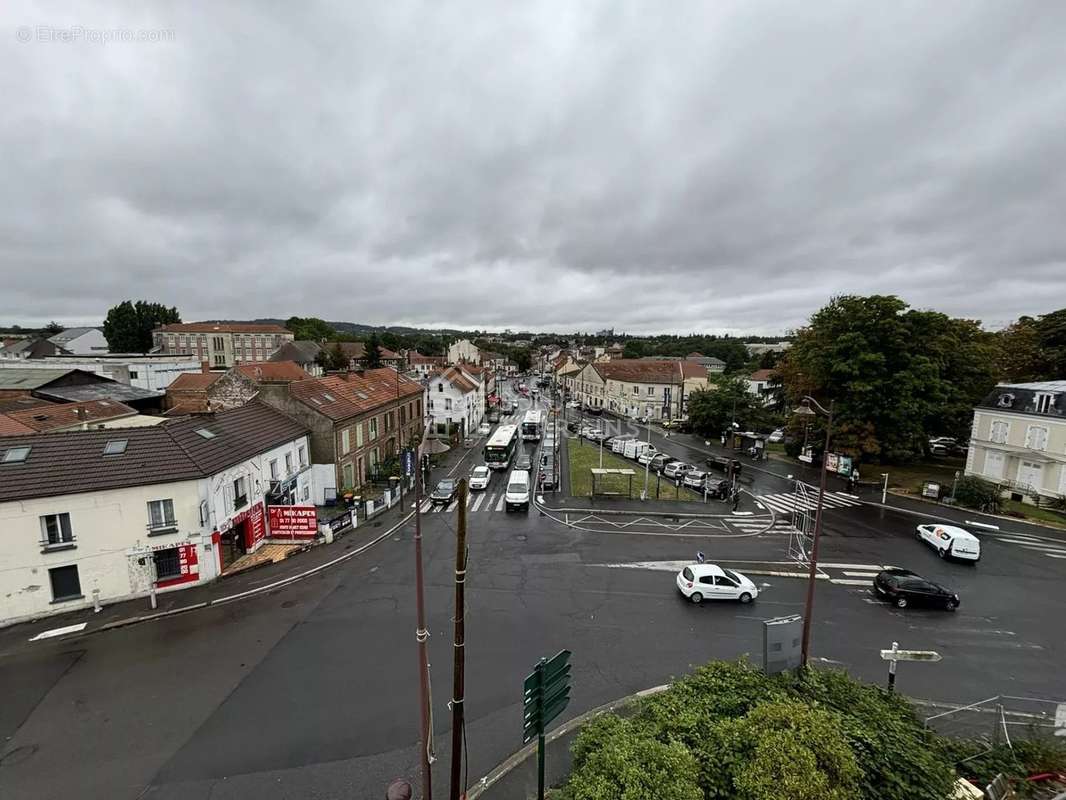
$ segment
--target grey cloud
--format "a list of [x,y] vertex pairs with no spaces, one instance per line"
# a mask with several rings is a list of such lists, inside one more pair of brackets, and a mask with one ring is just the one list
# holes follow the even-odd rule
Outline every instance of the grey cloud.
[[[1066,196],[1066,97],[1060,78],[1066,66],[1066,9],[1058,4],[1003,4],[990,1],[929,3],[493,3],[307,5],[117,3],[86,12],[57,5],[9,7],[2,42],[0,157],[7,180],[0,188],[0,322],[98,321],[109,305],[126,297],[147,297],[178,305],[187,319],[300,314],[373,323],[574,330],[781,332],[798,325],[834,293],[892,291],[913,304],[997,323],[1060,306],[1066,294],[1066,232],[1059,220]],[[21,25],[173,30],[173,42],[21,43],[15,34]]]

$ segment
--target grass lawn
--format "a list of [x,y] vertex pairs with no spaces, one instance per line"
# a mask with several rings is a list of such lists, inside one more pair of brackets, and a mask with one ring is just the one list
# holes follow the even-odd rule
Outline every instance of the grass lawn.
[[[591,496],[592,482],[591,469],[600,466],[600,449],[598,443],[573,438],[567,440],[570,488],[571,496]],[[614,476],[597,480],[597,490],[601,493],[605,491],[617,492],[618,496],[639,499],[644,483],[644,466],[613,453],[604,447],[602,467],[606,469],[632,469],[635,473],[632,480],[632,494],[628,495],[629,485],[629,476]],[[671,480],[663,478],[660,484],[660,500],[701,501],[703,496],[687,488],[677,489]],[[655,500],[656,477],[654,473],[649,476],[649,499]]]
[[891,465],[882,466],[872,465],[860,465],[863,481],[879,480],[881,474],[887,472],[889,476],[889,487],[920,495],[924,481],[935,481],[946,487],[949,492],[956,471],[963,473],[965,465],[964,460],[959,459],[957,464],[947,461],[933,461],[901,466]]
[[1021,515],[1029,519],[1051,525],[1060,528],[1066,529],[1066,514],[1049,509],[1011,500],[1002,500],[999,513],[1012,516]]

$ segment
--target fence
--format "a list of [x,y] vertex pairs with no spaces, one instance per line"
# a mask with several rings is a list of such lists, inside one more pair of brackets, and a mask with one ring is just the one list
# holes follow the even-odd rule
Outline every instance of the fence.
[[925,726],[944,736],[985,742],[988,749],[1001,744],[1011,745],[1012,741],[1066,735],[1066,701],[999,695],[961,707],[941,705],[924,701],[916,703],[919,713],[924,715]]

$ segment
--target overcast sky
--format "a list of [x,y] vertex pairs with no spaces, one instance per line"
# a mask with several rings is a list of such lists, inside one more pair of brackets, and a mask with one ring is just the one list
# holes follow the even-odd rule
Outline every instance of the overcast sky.
[[[834,293],[897,293],[916,306],[981,319],[990,327],[1066,305],[1066,2],[669,2],[562,2],[152,3],[5,5],[0,53],[0,273],[0,323],[99,323],[109,306],[129,296],[177,305],[185,320],[299,315],[366,323],[574,331],[779,333],[801,324]],[[154,41],[97,41],[117,28]]]

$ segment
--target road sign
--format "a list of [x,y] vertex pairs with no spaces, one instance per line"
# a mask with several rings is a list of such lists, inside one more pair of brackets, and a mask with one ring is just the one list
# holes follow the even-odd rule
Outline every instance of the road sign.
[[942,656],[938,652],[934,651],[904,650],[889,650],[880,650],[881,659],[885,660],[896,661],[921,661],[938,662],[942,660]]
[[541,659],[533,671],[523,681],[523,745],[536,738],[538,743],[538,799],[544,800],[544,734],[546,726],[568,706],[570,694],[570,650],[562,650],[550,659]]
[[414,474],[414,452],[409,449],[402,451],[402,460],[403,472],[405,476],[410,476]]

